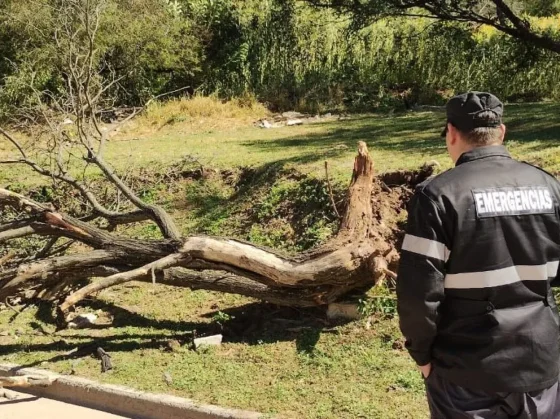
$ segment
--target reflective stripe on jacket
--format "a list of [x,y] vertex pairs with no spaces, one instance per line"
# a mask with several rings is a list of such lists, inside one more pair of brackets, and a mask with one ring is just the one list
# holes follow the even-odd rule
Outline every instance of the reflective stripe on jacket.
[[559,379],[560,340],[558,311],[551,292],[551,287],[557,279],[560,255],[560,185],[554,177],[540,169],[512,159],[504,146],[488,146],[475,149],[462,155],[454,168],[419,185],[409,206],[409,219],[403,244],[397,283],[398,308],[401,329],[406,339],[406,347],[419,366],[432,362],[443,377],[461,386],[491,392],[525,392],[547,388]]

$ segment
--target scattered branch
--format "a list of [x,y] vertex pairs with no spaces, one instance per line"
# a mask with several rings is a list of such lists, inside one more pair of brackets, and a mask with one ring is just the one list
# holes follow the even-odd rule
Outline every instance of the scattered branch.
[[30,225],[25,227],[21,227],[17,229],[10,230],[2,232],[0,232],[0,244],[13,239],[20,238],[32,235],[36,233],[34,229]]
[[16,256],[16,252],[14,250],[10,250],[7,254],[0,258],[0,268]]
[[325,165],[325,169],[326,179],[329,195],[333,209],[338,218],[340,219],[341,217],[337,209],[333,194],[333,193],[330,181],[328,169],[328,163],[326,160],[324,164]]
[[189,259],[189,256],[183,253],[175,253],[161,259],[131,271],[116,274],[92,283],[68,296],[59,309],[64,313],[72,306],[86,297],[91,294],[113,286],[134,280],[140,277],[144,277],[148,275],[152,276],[152,271],[161,271],[170,267],[179,265],[182,262]]

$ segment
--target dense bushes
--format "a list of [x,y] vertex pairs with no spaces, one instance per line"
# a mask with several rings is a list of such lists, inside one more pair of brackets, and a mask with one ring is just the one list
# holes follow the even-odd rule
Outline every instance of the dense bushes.
[[[111,94],[118,105],[133,105],[144,101],[150,96],[184,86],[190,86],[189,92],[216,93],[224,97],[255,96],[274,109],[294,108],[311,111],[334,109],[367,110],[382,106],[396,107],[416,104],[439,104],[456,91],[471,89],[490,90],[509,100],[560,99],[560,59],[558,55],[531,47],[488,28],[407,18],[383,20],[357,33],[349,30],[349,23],[327,10],[317,10],[294,0],[90,0],[94,3],[103,3],[103,24],[100,28],[98,42],[99,71],[103,77],[124,77]],[[32,2],[6,0],[0,7],[0,116],[13,115],[14,109],[29,105],[34,89],[56,91],[64,88],[64,77],[60,70],[60,61],[64,59],[64,52],[54,43],[54,35],[61,20],[56,7],[68,0],[39,0]],[[533,22],[546,30],[560,32],[560,16]]]
[[[319,110],[331,108],[370,109],[377,106],[395,106],[418,103],[437,104],[455,92],[470,89],[491,90],[507,99],[560,99],[560,59],[557,54],[536,49],[489,28],[475,28],[465,25],[437,22],[430,20],[403,18],[380,21],[358,33],[349,31],[348,24],[327,10],[315,10],[299,3],[270,1],[259,8],[256,2],[246,1],[243,7],[221,9],[226,11],[217,21],[235,22],[235,29],[222,39],[213,39],[220,45],[227,45],[218,61],[212,60],[206,64],[214,66],[203,82],[208,91],[218,90],[225,95],[238,95],[248,90],[273,106],[281,108],[294,107],[306,110]],[[540,19],[541,24],[554,31],[560,31],[560,16],[554,19]],[[224,51],[233,51],[231,55],[224,55]]]
[[[15,0],[5,0],[0,5],[0,116],[12,115],[16,109],[23,110],[33,106],[36,98],[34,92],[48,90],[50,94],[46,100],[56,98],[58,93],[66,87],[69,57],[81,54],[70,54],[70,49],[83,47],[88,42],[84,9],[89,9],[91,18],[89,24],[95,26],[95,13],[100,15],[93,60],[101,77],[107,80],[120,79],[106,95],[118,104],[137,104],[157,92],[189,84],[197,71],[200,58],[198,38],[194,36],[191,24],[162,0],[40,0],[30,2]],[[69,41],[70,35],[74,37],[73,45]]]

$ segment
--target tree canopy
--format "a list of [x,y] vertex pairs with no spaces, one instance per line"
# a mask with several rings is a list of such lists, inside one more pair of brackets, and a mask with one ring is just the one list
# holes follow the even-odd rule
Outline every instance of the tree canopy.
[[[0,4],[0,117],[20,120],[33,114],[38,92],[55,98],[64,90],[67,79],[63,68],[69,54],[58,35],[79,25],[76,8],[98,6],[101,16],[94,59],[100,78],[106,81],[117,80],[108,90],[106,107],[135,107],[160,94],[181,88],[181,94],[215,94],[222,98],[238,97],[261,101],[274,110],[297,110],[316,112],[402,107],[417,104],[441,104],[456,91],[491,89],[506,101],[558,99],[560,95],[560,65],[556,48],[560,35],[558,0],[507,1],[507,9],[500,9],[495,1],[407,1],[293,0],[216,0],[211,2],[199,0],[84,0],[68,2],[60,0],[35,0],[27,2],[7,0]],[[78,32],[81,48],[87,47],[87,39]]]
[[[66,61],[72,53],[67,39],[76,39],[71,48],[88,49],[89,40],[84,28],[93,22],[83,22],[79,16],[84,16],[83,9],[90,9],[91,15],[99,15],[99,27],[95,28],[96,40],[95,51],[90,58],[98,69],[100,78],[119,80],[111,86],[109,99],[122,103],[146,100],[153,92],[187,84],[199,65],[199,43],[188,20],[182,19],[171,6],[160,0],[97,0],[72,2],[53,0],[35,0],[31,2],[8,0],[0,5],[0,62],[0,75],[3,79],[2,90],[4,114],[27,108],[36,101],[32,91],[47,92],[55,97],[64,87],[68,78]],[[61,33],[70,33],[70,37],[62,37]]]
[[550,32],[540,30],[531,23],[530,16],[549,16],[560,11],[560,1],[554,0],[411,0],[307,0],[315,6],[333,8],[341,12],[351,14],[356,25],[362,27],[380,18],[397,16],[428,17],[445,21],[466,22],[489,25],[509,35],[542,48],[555,52],[560,54],[560,37]]

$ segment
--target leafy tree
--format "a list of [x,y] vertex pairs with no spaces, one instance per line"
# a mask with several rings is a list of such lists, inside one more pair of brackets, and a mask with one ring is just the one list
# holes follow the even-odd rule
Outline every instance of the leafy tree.
[[6,0],[0,7],[0,40],[6,40],[0,47],[0,115],[12,115],[17,108],[20,113],[31,110],[36,102],[34,92],[46,92],[55,97],[65,88],[67,77],[64,73],[65,63],[69,55],[69,47],[60,35],[64,31],[72,31],[77,38],[72,47],[88,48],[88,37],[79,28],[89,23],[80,21],[78,10],[86,8],[99,15],[99,26],[96,30],[96,48],[91,58],[99,70],[98,76],[106,80],[119,80],[111,85],[109,98],[113,101],[135,105],[160,92],[189,84],[198,70],[200,49],[199,44],[188,21],[179,16],[174,5],[164,0],[79,0],[72,2],[60,0],[36,0],[29,2]]
[[445,21],[464,22],[489,25],[511,36],[541,48],[560,53],[560,38],[558,34],[542,31],[532,25],[529,14],[546,15],[557,13],[560,8],[560,2],[556,0],[306,0],[310,3],[318,7],[334,8],[340,12],[349,14],[353,17],[355,25],[362,27],[374,21],[384,17],[405,16],[418,17],[416,16],[428,17]]

